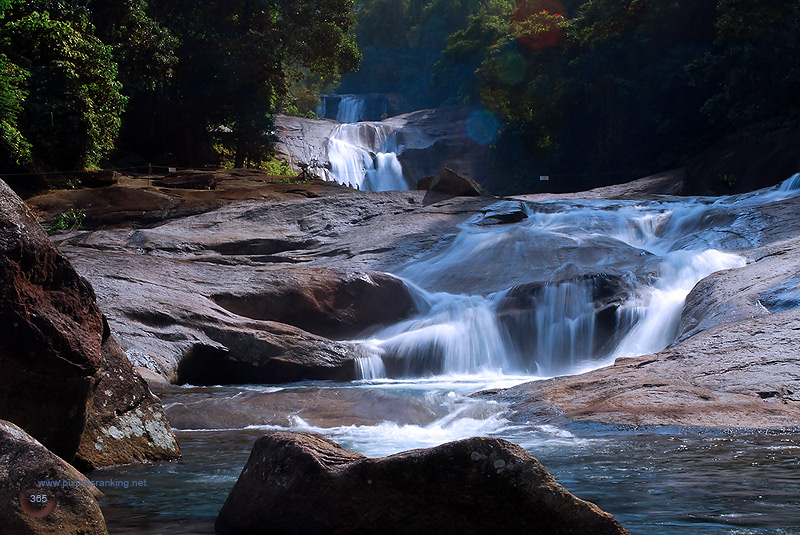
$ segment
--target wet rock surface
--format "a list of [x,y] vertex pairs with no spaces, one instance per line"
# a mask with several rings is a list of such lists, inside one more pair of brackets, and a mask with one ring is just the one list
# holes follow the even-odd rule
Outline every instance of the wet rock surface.
[[[444,415],[440,410],[404,396],[364,389],[330,388],[298,388],[261,391],[252,390],[229,395],[227,391],[219,389],[211,393],[203,389],[181,388],[172,387],[162,390],[166,413],[172,426],[177,429],[238,429],[250,426],[269,425],[284,426],[297,424],[301,421],[309,425],[319,427],[379,425],[387,420],[399,425],[411,424],[426,425]],[[178,394],[170,403],[171,394]]]
[[[413,184],[425,177],[436,175],[443,166],[447,166],[456,173],[470,177],[492,191],[494,184],[487,165],[488,159],[487,148],[468,137],[466,124],[471,114],[472,110],[451,108],[420,110],[392,117],[378,123],[391,128],[396,132],[398,145],[403,147],[398,156],[405,177]],[[298,172],[309,163],[312,171],[330,167],[325,148],[327,140],[340,123],[330,120],[318,120],[278,115],[276,119],[277,136],[281,140],[275,144],[279,159],[286,159]]]
[[[103,496],[88,479],[17,426],[0,419],[0,531],[5,534],[22,535],[107,535],[107,528],[97,500]],[[69,486],[49,487],[39,485],[41,481],[58,482],[68,482]]]
[[556,482],[538,461],[521,447],[500,439],[472,438],[424,450],[414,450],[378,459],[369,459],[320,436],[300,433],[272,432],[257,440],[247,464],[218,516],[216,527],[221,533],[427,533],[482,534],[501,532],[517,532],[549,534],[623,534],[627,532],[613,517],[590,503],[578,499]]
[[[331,291],[363,276],[379,284],[376,303],[406,302],[394,281],[376,273],[387,270],[402,276],[409,265],[429,290],[468,293],[495,292],[511,288],[504,305],[505,321],[516,321],[528,312],[543,288],[589,276],[599,278],[590,285],[600,309],[598,336],[613,331],[629,273],[645,278],[658,272],[648,253],[606,236],[588,236],[591,248],[564,233],[536,236],[539,253],[525,246],[536,227],[527,203],[544,201],[536,210],[557,212],[562,204],[580,198],[655,199],[680,185],[681,170],[579,194],[522,196],[500,203],[496,199],[449,197],[433,192],[342,192],[311,198],[299,196],[274,202],[244,201],[151,228],[115,229],[67,233],[56,238],[62,249],[95,285],[112,327],[133,363],[171,380],[198,384],[302,378],[353,379],[355,347],[341,340],[365,334],[385,321],[368,326]],[[769,374],[794,374],[797,367],[789,342],[773,346],[752,321],[777,322],[776,313],[794,314],[796,270],[797,198],[753,208],[723,207],[693,223],[695,229],[674,246],[746,251],[748,266],[720,272],[700,282],[690,295],[679,325],[682,344],[650,358],[654,362],[638,368],[636,359],[584,376],[540,382],[508,393],[519,413],[545,418],[570,418],[636,425],[644,423],[764,427],[792,425],[796,417],[790,395],[762,398],[758,392],[782,392],[793,385],[766,385]],[[699,343],[693,336],[710,336],[711,328],[746,368],[761,370],[744,384],[732,370],[713,385],[702,382],[722,356],[712,345]],[[481,233],[493,219],[509,230],[486,252],[479,248],[451,260],[439,254],[455,244],[466,225]],[[773,365],[755,362],[735,333],[744,328]],[[303,315],[287,315],[284,304],[305,302]],[[679,359],[666,353],[681,346],[692,350]],[[388,316],[402,315],[405,304]],[[320,284],[326,297],[318,299]]]
[[527,421],[588,421],[631,426],[670,425],[741,428],[784,428],[800,425],[800,363],[795,349],[800,346],[800,308],[789,311],[719,325],[700,333],[685,341],[656,354],[617,360],[613,365],[584,374],[524,384],[493,395],[496,399],[508,402],[515,418]]
[[118,335],[128,356],[135,366],[149,369],[173,382],[196,384],[274,383],[310,379],[350,380],[356,377],[355,359],[363,354],[354,344],[325,337],[347,338],[366,329],[411,314],[414,305],[404,285],[394,277],[373,271],[347,272],[342,270],[305,267],[214,263],[121,251],[107,252],[91,248],[82,250],[66,247],[71,259],[95,284],[102,304],[106,308],[112,330]]

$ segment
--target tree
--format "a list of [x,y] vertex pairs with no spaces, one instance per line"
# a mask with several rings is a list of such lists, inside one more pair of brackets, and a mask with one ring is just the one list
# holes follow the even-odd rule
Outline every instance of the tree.
[[797,52],[800,48],[800,3],[796,0],[718,0],[714,48],[688,66],[694,85],[710,93],[701,110],[723,128],[739,128],[754,123],[764,123],[761,127],[772,128],[798,123],[800,119],[800,57]]
[[64,171],[94,167],[113,149],[125,102],[110,49],[95,37],[85,11],[64,9],[60,14],[64,20],[57,20],[37,2],[15,3],[4,10],[0,48],[6,68],[0,86],[3,101],[10,113],[4,114],[3,129],[8,153],[3,166],[7,168],[14,165],[25,164],[40,168]]
[[217,132],[236,151],[236,165],[257,164],[266,155],[271,127],[271,116],[280,97],[286,95],[290,86],[307,74],[333,76],[357,67],[359,56],[351,31],[355,22],[353,0],[237,0],[233,2],[196,2],[188,0],[159,0],[152,2],[153,13],[180,40],[174,77],[154,109],[152,120],[161,126],[160,131],[169,133],[163,139],[165,146],[185,164],[207,161],[213,134]]

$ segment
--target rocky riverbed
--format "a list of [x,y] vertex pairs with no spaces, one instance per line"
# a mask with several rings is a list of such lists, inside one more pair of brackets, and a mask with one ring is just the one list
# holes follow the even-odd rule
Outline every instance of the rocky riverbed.
[[[357,379],[355,362],[366,351],[352,342],[419,312],[413,298],[400,281],[385,272],[407,276],[411,268],[430,262],[424,284],[431,290],[478,294],[511,289],[512,294],[537,285],[571,280],[579,273],[614,277],[634,270],[658,270],[646,262],[635,268],[625,257],[643,251],[600,240],[590,249],[573,240],[547,237],[555,257],[539,262],[540,243],[527,251],[516,242],[472,251],[466,265],[446,263],[466,221],[482,220],[511,230],[492,239],[504,241],[527,215],[524,206],[539,206],[546,211],[557,209],[563,197],[548,195],[508,199],[448,197],[431,192],[362,192],[300,184],[287,196],[227,203],[202,213],[139,227],[70,232],[53,237],[60,248],[93,284],[110,323],[134,365],[172,382],[279,382],[302,379]],[[797,283],[799,276],[797,198],[790,196],[765,203],[747,201],[696,215],[704,220],[686,236],[742,255],[746,266],[713,274],[693,288],[681,313],[677,343],[657,353],[620,359],[612,366],[587,374],[539,381],[494,395],[511,405],[520,418],[564,418],[634,425],[667,424],[733,427],[787,427],[797,425],[800,367],[792,348],[798,347]],[[666,200],[661,194],[674,192],[681,174],[664,175],[566,198],[618,198],[620,202]],[[175,191],[151,189],[146,194],[169,196]],[[139,216],[146,223],[152,211]]]
[[[498,197],[455,197],[431,191],[362,192],[314,180],[273,177],[239,170],[230,172],[183,172],[163,180],[125,178],[112,187],[53,193],[28,201],[45,220],[69,206],[86,211],[86,228],[55,233],[50,238],[93,287],[105,318],[97,321],[106,357],[132,364],[116,385],[108,372],[96,387],[82,442],[102,446],[92,429],[121,429],[123,450],[134,437],[143,406],[162,414],[159,401],[126,402],[134,370],[163,398],[165,416],[190,457],[174,467],[133,467],[101,470],[100,477],[131,477],[153,482],[150,488],[124,495],[112,490],[105,504],[113,529],[125,534],[146,532],[131,499],[178,521],[163,520],[164,529],[185,533],[208,532],[255,438],[267,431],[317,432],[342,444],[344,458],[376,457],[479,435],[509,439],[542,456],[578,492],[617,516],[634,533],[687,533],[676,519],[686,510],[708,519],[700,522],[714,533],[741,517],[760,529],[784,528],[792,506],[784,495],[774,494],[772,522],[757,520],[756,504],[732,497],[713,462],[703,472],[725,499],[719,513],[692,502],[703,497],[676,497],[646,476],[649,459],[667,457],[691,463],[724,442],[724,456],[772,454],[769,473],[794,487],[786,472],[798,423],[800,272],[797,184],[730,198],[680,198],[681,170],[581,194]],[[627,484],[667,493],[676,504],[662,510],[649,501],[644,513],[626,498]],[[603,486],[603,472],[575,465],[572,456],[626,473],[615,492]],[[115,462],[84,451],[79,457],[88,468]],[[178,471],[205,488],[175,488]],[[111,398],[123,404],[116,423],[107,407]],[[682,478],[664,472],[657,479],[675,486]],[[615,459],[614,451],[631,455],[630,462]],[[669,530],[653,531],[656,517]],[[158,432],[145,437],[158,445]],[[691,455],[669,442],[683,443]]]

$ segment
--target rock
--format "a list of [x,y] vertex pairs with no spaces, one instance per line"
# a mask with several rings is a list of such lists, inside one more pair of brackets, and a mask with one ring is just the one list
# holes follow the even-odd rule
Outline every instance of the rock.
[[357,345],[336,342],[319,337],[287,325],[271,322],[251,322],[238,325],[209,325],[204,327],[203,334],[211,340],[211,344],[196,343],[181,357],[176,372],[176,382],[180,384],[206,385],[255,383],[260,384],[282,383],[306,380],[328,380],[347,381],[359,378],[354,359],[364,356]]
[[154,185],[159,187],[187,189],[208,190],[216,190],[217,182],[216,175],[212,172],[193,170],[183,170],[167,175],[164,179],[153,181]]
[[600,187],[573,193],[545,193],[514,195],[513,198],[526,201],[537,202],[553,200],[611,199],[643,199],[659,195],[679,195],[685,176],[685,168],[679,168],[631,181],[626,183]]
[[423,189],[458,196],[492,196],[488,191],[475,181],[467,177],[463,176],[447,167],[443,167],[434,177],[428,177],[421,179],[418,183],[418,189]]
[[[96,286],[100,301],[107,312],[111,326],[135,366],[148,369],[172,382],[197,384],[246,383],[272,383],[311,379],[349,380],[357,377],[355,359],[362,354],[354,344],[335,341],[407,316],[415,309],[407,289],[399,279],[379,272],[247,264],[243,255],[229,255],[231,263],[213,263],[145,254],[66,248],[77,266]],[[220,249],[242,253],[249,247],[258,254],[258,246],[251,243],[247,245],[226,245]],[[218,236],[224,240],[229,238],[223,233]]]
[[[126,454],[117,453],[105,458],[110,462],[131,462],[135,460],[159,460],[163,455],[151,455],[152,451],[159,450],[165,435],[172,436],[158,401],[135,374],[126,359],[122,358],[97,306],[93,289],[87,281],[78,275],[67,259],[59,253],[19,198],[0,181],[0,335],[4,343],[0,355],[4,371],[0,378],[0,417],[13,421],[60,456],[71,461],[84,440],[84,432],[92,433],[94,423],[118,419],[150,426],[157,441],[152,450],[139,439],[118,441],[108,450],[127,450]],[[129,409],[142,404],[149,407],[149,414],[144,418]],[[179,454],[173,436],[169,457]],[[96,459],[89,464],[96,466],[103,465]],[[160,427],[152,422],[161,419]]]
[[[398,146],[402,147],[397,159],[402,165],[404,176],[413,184],[421,177],[435,175],[444,165],[460,174],[473,177],[482,184],[493,187],[502,187],[502,181],[494,180],[488,169],[488,153],[486,148],[473,140],[467,135],[467,123],[473,111],[466,109],[447,108],[419,110],[389,118],[376,124],[395,132]],[[300,172],[304,165],[321,170],[330,168],[326,150],[327,141],[339,123],[331,120],[317,120],[277,115],[275,119],[278,141],[275,146],[277,157],[289,161],[295,172]]]
[[[14,424],[0,419],[0,533],[12,535],[107,535],[107,528],[97,500],[103,496],[87,478]],[[39,485],[45,481],[55,483],[67,482],[70,486],[48,487]],[[47,502],[44,506],[31,502],[31,495]]]
[[215,527],[221,533],[329,533],[333,534],[362,533],[406,534],[411,533],[472,534],[504,533],[559,534],[623,534],[627,533],[612,516],[590,503],[578,499],[557,483],[539,462],[521,447],[500,439],[472,438],[424,450],[414,450],[378,459],[369,459],[315,434],[272,432],[258,440],[243,471],[220,512]]
[[[597,422],[630,426],[670,425],[735,428],[784,428],[800,421],[800,362],[795,349],[800,346],[800,308],[791,310],[715,326],[657,354],[617,360],[612,366],[575,376],[563,377],[521,385],[492,395],[497,399],[509,403],[515,418],[529,423],[565,420]],[[779,394],[763,396],[764,391]]]
[[756,136],[746,136],[720,141],[695,158],[687,169],[681,194],[686,195],[719,195],[748,192],[775,185],[800,171],[800,127],[794,127]]
[[87,403],[93,392],[94,377],[101,365],[102,319],[90,284],[78,275],[67,260],[56,249],[22,202],[4,183],[0,182],[0,337],[3,341],[0,357],[3,372],[0,376],[0,418],[13,421],[63,458],[71,460],[78,446],[87,415]]
[[484,226],[510,224],[521,222],[529,217],[523,203],[516,201],[502,201],[488,207],[482,214],[473,221],[474,224]]
[[356,336],[369,328],[393,323],[409,316],[416,309],[411,297],[403,282],[388,274],[377,272],[350,273],[332,270],[302,268],[271,277],[256,287],[237,285],[226,292],[212,295],[211,299],[230,312],[253,319],[279,322],[295,326],[312,333],[334,339],[344,339]]
[[792,238],[761,247],[748,252],[750,262],[746,266],[733,270],[726,270],[712,274],[699,282],[688,295],[681,316],[678,341],[684,341],[698,333],[717,325],[756,317],[800,307],[800,238]]
[[102,345],[103,364],[98,374],[99,378],[91,403],[86,424],[74,463],[84,471],[106,466],[149,461],[165,461],[180,458],[180,449],[162,408],[160,400],[151,393],[144,379],[134,372],[131,364],[106,326],[105,339]]
[[71,176],[78,180],[82,186],[90,188],[102,188],[114,185],[118,183],[121,175],[115,171],[99,170],[101,171],[85,171],[72,174]]

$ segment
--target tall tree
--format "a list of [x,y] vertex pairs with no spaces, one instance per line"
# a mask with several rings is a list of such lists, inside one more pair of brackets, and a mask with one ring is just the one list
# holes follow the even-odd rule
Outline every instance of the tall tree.
[[87,11],[80,6],[73,6],[68,2],[56,4],[51,17],[49,2],[13,2],[2,11],[0,53],[10,70],[6,70],[0,83],[1,100],[10,113],[4,116],[4,135],[7,152],[1,165],[5,168],[26,164],[42,169],[71,170],[94,167],[113,149],[125,102],[110,49],[94,36]]
[[188,0],[158,0],[153,2],[154,13],[180,41],[173,80],[155,117],[171,134],[171,140],[165,139],[169,149],[185,164],[205,161],[213,132],[229,132],[225,140],[235,148],[237,166],[263,159],[268,148],[272,114],[279,97],[286,94],[291,84],[307,74],[333,75],[355,68],[360,58],[351,31],[355,23],[353,0],[236,0],[232,2],[213,1],[200,3]]

